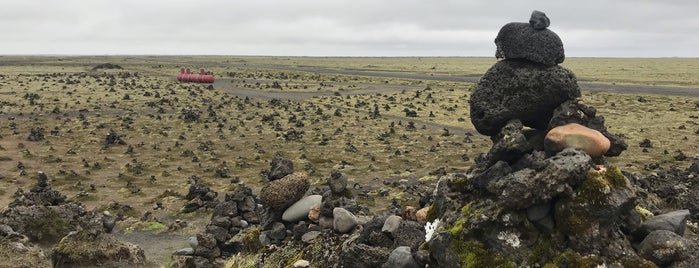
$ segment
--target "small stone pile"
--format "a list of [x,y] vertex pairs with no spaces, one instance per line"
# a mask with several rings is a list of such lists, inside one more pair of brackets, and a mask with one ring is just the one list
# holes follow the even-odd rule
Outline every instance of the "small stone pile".
[[[204,231],[190,238],[190,247],[181,249],[175,252],[177,265],[173,267],[191,267],[187,264],[197,264],[193,267],[208,267],[205,265],[212,265],[216,266],[216,258],[223,256],[228,257],[238,252],[242,251],[245,243],[242,231],[254,225],[259,224],[259,201],[253,193],[251,189],[242,183],[237,183],[233,191],[227,192],[223,201],[215,203],[212,209],[212,216]],[[205,196],[212,191],[202,186],[200,179],[190,187],[190,193],[198,191],[192,191],[192,189],[201,189],[200,193]],[[216,195],[209,194],[215,198]]]
[[51,188],[49,184],[50,180],[45,173],[39,172],[37,176],[37,184],[26,193],[20,189],[15,193],[15,199],[10,204],[7,209],[0,214],[0,238],[1,256],[6,256],[8,260],[24,260],[28,263],[9,264],[9,267],[47,267],[43,258],[44,253],[36,247],[33,243],[53,246],[50,254],[53,267],[73,267],[77,265],[91,265],[98,263],[108,266],[142,265],[146,263],[144,251],[136,245],[120,241],[112,235],[107,233],[100,216],[91,211],[87,211],[83,204],[66,200],[66,196]]
[[667,267],[693,267],[699,262],[689,254],[698,248],[696,242],[683,237],[686,221],[690,216],[690,210],[676,211],[654,217],[638,203],[647,193],[634,177],[613,166],[605,166],[604,156],[617,156],[627,148],[621,137],[607,132],[603,118],[581,100],[576,78],[572,72],[557,65],[564,61],[563,46],[557,35],[548,29],[550,21],[543,12],[534,11],[529,23],[509,23],[501,29],[495,41],[497,48],[496,56],[504,59],[495,64],[482,78],[471,96],[471,120],[480,133],[491,137],[493,145],[488,152],[477,157],[475,164],[464,173],[448,174],[440,178],[434,193],[434,201],[427,214],[427,220],[445,230],[428,237],[428,250],[412,251],[414,260],[435,267],[559,267]]

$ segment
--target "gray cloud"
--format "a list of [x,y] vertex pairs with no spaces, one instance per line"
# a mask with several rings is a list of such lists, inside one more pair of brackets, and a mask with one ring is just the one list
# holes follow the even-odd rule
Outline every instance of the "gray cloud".
[[551,29],[561,36],[568,56],[666,57],[670,56],[699,57],[699,20],[694,13],[699,9],[698,1],[658,1],[638,0],[538,1],[529,0],[500,2],[488,1],[365,0],[235,1],[139,1],[135,0],[117,1],[102,0],[80,1],[25,0],[21,1],[2,1],[0,35],[4,36],[0,54],[194,54],[348,56],[492,56],[494,52],[493,40],[502,24],[513,21],[527,21],[533,9],[545,11],[552,21]]

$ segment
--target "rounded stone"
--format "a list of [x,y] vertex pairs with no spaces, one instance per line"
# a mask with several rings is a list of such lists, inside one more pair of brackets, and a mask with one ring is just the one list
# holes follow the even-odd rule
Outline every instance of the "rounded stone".
[[561,151],[566,148],[571,148],[578,149],[583,151],[593,158],[602,157],[609,149],[611,144],[609,139],[598,131],[581,125],[576,123],[572,123],[553,128],[547,134],[544,140],[544,147],[547,153],[551,155]]
[[393,250],[390,254],[386,263],[383,267],[407,268],[416,268],[420,267],[413,257],[411,251],[410,247],[404,246],[399,246]]
[[343,208],[337,207],[339,208],[334,208],[333,213],[333,229],[339,233],[347,233],[353,230],[358,224],[358,220],[356,216],[350,212]]
[[541,30],[546,29],[549,25],[550,27],[550,19],[547,17],[545,13],[537,10],[534,10],[531,15],[529,22],[530,26],[536,30]]
[[526,126],[537,129],[546,130],[552,117],[554,110],[564,102],[568,100],[573,100],[581,96],[575,75],[569,70],[559,66],[547,67],[530,62],[514,60],[504,60],[496,63],[482,76],[469,100],[471,121],[479,133],[490,136],[496,135],[507,122],[513,119],[518,119]]
[[671,231],[665,230],[657,230],[650,233],[639,245],[638,253],[642,257],[652,261],[660,266],[662,266],[676,261],[680,261],[686,259],[690,256],[690,246],[688,240]]
[[288,208],[284,212],[282,216],[282,220],[289,222],[296,222],[302,220],[308,219],[309,213],[312,207],[317,206],[319,207],[322,201],[322,195],[311,195],[303,198],[293,204]]
[[260,192],[259,198],[268,206],[272,209],[282,211],[303,197],[310,186],[308,179],[305,173],[296,172],[286,176],[284,178],[270,182],[263,186]]
[[542,64],[548,67],[556,65],[563,62],[565,58],[563,45],[559,35],[548,29],[536,29],[529,23],[523,23],[513,22],[505,25],[501,28],[495,40],[496,48],[496,58],[513,59],[522,59],[537,63]]

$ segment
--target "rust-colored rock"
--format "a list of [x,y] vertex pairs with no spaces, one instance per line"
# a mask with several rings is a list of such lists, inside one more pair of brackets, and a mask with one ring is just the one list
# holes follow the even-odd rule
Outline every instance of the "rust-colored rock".
[[318,222],[320,217],[320,205],[315,205],[310,208],[308,216],[309,220],[313,222]]
[[547,153],[551,155],[561,151],[566,148],[575,148],[583,151],[592,157],[595,158],[603,156],[610,149],[610,140],[598,131],[575,123],[571,123],[562,126],[556,127],[550,130],[546,136],[544,142],[544,147]]
[[426,207],[419,209],[415,214],[417,222],[422,223],[426,223],[427,221],[427,213],[429,209],[429,207]]

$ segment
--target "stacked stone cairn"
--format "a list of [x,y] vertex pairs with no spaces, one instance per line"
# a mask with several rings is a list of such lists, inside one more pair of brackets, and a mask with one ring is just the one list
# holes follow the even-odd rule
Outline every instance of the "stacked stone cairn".
[[[503,26],[495,40],[497,58],[502,59],[492,66],[479,81],[470,98],[471,121],[479,133],[492,137],[493,145],[486,154],[481,154],[465,173],[449,174],[441,177],[435,189],[433,202],[426,220],[440,224],[437,232],[429,238],[425,251],[429,251],[427,262],[431,267],[545,267],[652,267],[693,267],[698,261],[689,253],[696,250],[696,243],[683,237],[685,223],[690,214],[686,209],[652,217],[639,204],[639,192],[645,192],[628,174],[615,167],[605,165],[604,156],[618,156],[627,147],[621,136],[608,133],[603,119],[592,106],[584,104],[574,73],[558,65],[565,59],[561,38],[547,28],[551,22],[543,12],[533,11],[529,23],[510,23]],[[419,251],[413,256],[423,256]]]

